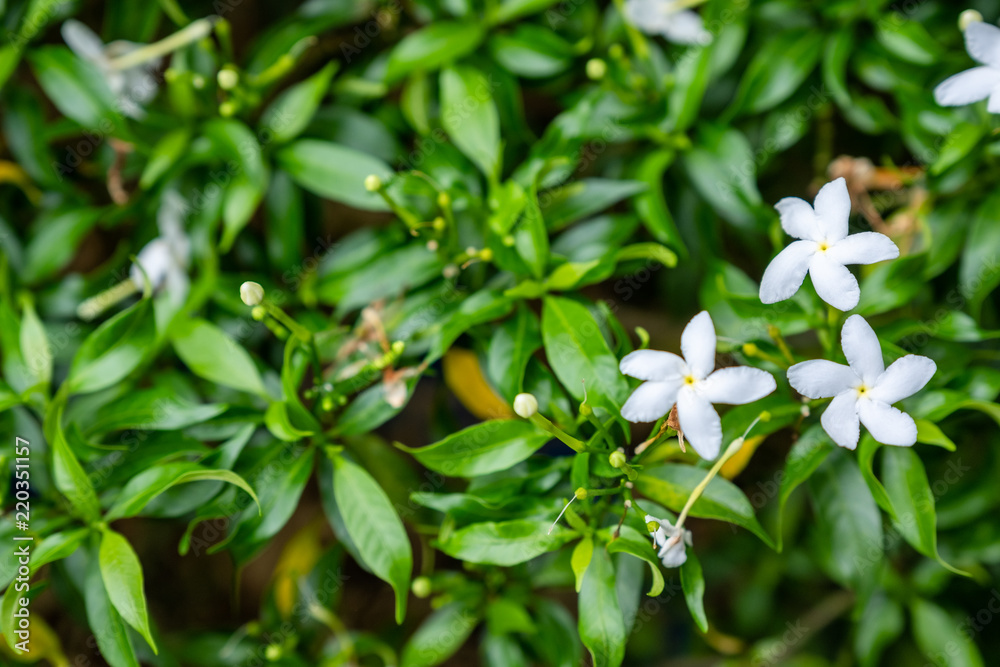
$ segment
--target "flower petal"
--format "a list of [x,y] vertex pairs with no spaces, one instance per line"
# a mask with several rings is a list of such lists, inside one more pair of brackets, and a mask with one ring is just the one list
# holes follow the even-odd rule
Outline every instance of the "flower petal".
[[661,29],[663,36],[670,41],[679,44],[697,45],[706,44],[711,41],[711,35],[706,31],[701,16],[695,12],[688,9],[670,14]]
[[715,366],[716,342],[716,335],[713,321],[707,311],[702,311],[693,318],[684,329],[681,339],[681,349],[686,363],[691,373],[698,379],[703,379],[711,373]]
[[858,404],[858,412],[862,422],[875,440],[885,445],[906,446],[911,446],[915,444],[917,436],[917,430],[914,420],[907,414],[882,401],[872,400],[860,400]]
[[837,445],[853,450],[857,447],[860,432],[859,419],[857,412],[857,394],[855,390],[850,389],[837,395],[828,406],[821,417],[821,423],[824,429]]
[[789,298],[797,292],[809,268],[810,260],[816,251],[817,246],[815,242],[808,240],[800,240],[792,243],[780,252],[775,257],[766,268],[761,281],[759,296],[762,302],[766,304],[772,304]]
[[672,353],[654,350],[637,350],[623,357],[620,363],[620,370],[623,374],[643,380],[650,380],[660,382],[673,379],[679,380],[686,372],[687,366],[681,357]]
[[830,259],[826,253],[816,253],[810,261],[809,272],[816,292],[825,302],[842,311],[847,311],[857,306],[860,299],[860,290],[857,280],[845,266]]
[[832,242],[836,242],[845,238],[848,233],[848,221],[851,210],[851,201],[845,179],[841,177],[828,183],[821,188],[814,201],[814,208],[816,216],[819,221],[823,239]]
[[991,113],[1000,113],[1000,83],[993,91],[988,98],[987,111]]
[[104,53],[104,44],[98,36],[88,26],[74,19],[69,19],[61,25],[61,33],[64,40],[71,50],[79,57],[95,62],[106,60]]
[[860,383],[860,379],[850,367],[827,360],[818,359],[806,361],[794,365],[788,369],[787,376],[790,384],[797,392],[811,399],[830,398],[855,387]]
[[852,315],[847,319],[842,330],[841,342],[844,353],[851,368],[864,383],[870,387],[874,386],[884,371],[884,365],[880,343],[874,331],[864,318],[859,315]]
[[936,371],[936,365],[934,361],[926,357],[915,355],[907,355],[894,361],[877,380],[869,393],[870,399],[884,402],[890,405],[914,394],[924,387]]
[[899,249],[888,236],[875,232],[861,232],[847,237],[829,248],[826,254],[829,259],[842,265],[853,264],[870,264],[899,257]]
[[974,67],[952,76],[941,83],[934,89],[934,99],[940,106],[961,106],[974,103],[987,98],[1000,82],[1000,72],[990,67]]
[[661,382],[646,382],[638,387],[631,395],[622,408],[621,415],[630,422],[650,422],[655,421],[668,413],[675,403],[679,387],[679,383]]
[[773,392],[776,388],[776,383],[773,376],[769,373],[760,369],[744,366],[737,366],[717,370],[703,381],[696,384],[696,390],[711,403],[718,403],[740,405],[755,401]]
[[996,68],[1000,68],[1000,27],[981,21],[977,21],[969,25],[964,32],[966,48],[971,57],[978,62]]
[[707,399],[699,395],[688,386],[684,386],[678,393],[677,402],[677,408],[680,424],[685,438],[702,458],[709,460],[715,459],[718,455],[722,440],[722,433],[720,417]]
[[803,199],[795,197],[787,197],[778,201],[773,207],[778,211],[782,227],[787,234],[798,239],[818,241],[820,237],[820,225],[812,206]]

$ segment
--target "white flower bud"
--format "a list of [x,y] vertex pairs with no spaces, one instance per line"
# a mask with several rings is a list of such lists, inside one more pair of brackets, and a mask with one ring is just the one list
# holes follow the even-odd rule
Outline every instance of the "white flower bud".
[[383,183],[380,177],[374,174],[370,174],[365,178],[364,185],[365,189],[370,192],[374,192],[379,191],[382,187]]
[[239,80],[239,76],[237,72],[231,69],[221,69],[217,75],[217,80],[220,88],[224,90],[233,90],[237,85]]
[[962,12],[959,17],[958,23],[960,30],[964,32],[972,23],[981,22],[984,20],[982,14],[976,10],[972,9],[967,9]]
[[260,284],[252,281],[245,281],[240,288],[240,295],[242,302],[248,306],[257,306],[264,300],[264,290]]
[[530,393],[520,393],[515,398],[513,404],[514,412],[521,417],[527,419],[536,414],[538,410],[538,403],[536,398]]

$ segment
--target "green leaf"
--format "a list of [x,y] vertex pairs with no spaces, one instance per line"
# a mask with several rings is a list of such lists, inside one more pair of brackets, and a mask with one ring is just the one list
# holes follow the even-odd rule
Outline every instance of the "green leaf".
[[13,584],[10,584],[0,603],[0,631],[3,635],[4,639],[11,650],[16,650],[15,645],[18,639],[15,633],[17,622],[14,614],[19,601],[22,597],[15,589]]
[[119,493],[114,503],[105,515],[105,521],[109,522],[139,514],[148,503],[171,487],[185,483],[212,480],[220,481],[234,485],[246,491],[258,506],[259,513],[260,506],[256,493],[240,475],[225,469],[208,469],[194,463],[186,462],[162,464],[144,471],[132,478]]
[[968,299],[973,314],[977,314],[985,297],[1000,284],[1000,266],[997,262],[996,248],[1000,247],[1000,224],[998,224],[998,207],[1000,203],[1000,192],[994,191],[976,211],[963,252],[959,269],[959,293]]
[[667,122],[674,132],[683,133],[696,121],[710,79],[713,48],[691,46],[678,63],[675,75],[676,83],[671,92],[667,106],[668,110]]
[[530,269],[535,278],[539,279],[544,275],[550,252],[548,232],[538,202],[536,186],[533,184],[529,191],[524,213],[518,226],[515,231],[515,241],[518,252]]
[[929,170],[932,175],[939,175],[964,158],[979,142],[988,130],[980,123],[969,123],[963,122],[955,126],[951,131],[941,147],[936,159],[931,165]]
[[172,167],[181,159],[190,145],[191,139],[191,132],[189,128],[181,127],[166,134],[155,144],[150,153],[149,159],[140,178],[140,187],[146,191],[153,185]]
[[274,401],[268,407],[264,416],[265,425],[272,434],[279,439],[288,442],[296,442],[313,434],[313,431],[299,429],[293,424],[289,411],[289,404],[283,401]]
[[55,485],[62,495],[66,497],[74,511],[78,516],[89,522],[97,520],[100,515],[100,504],[89,477],[80,464],[66,440],[61,424],[62,409],[55,413],[52,437],[53,467],[52,474]]
[[340,202],[357,209],[379,211],[388,210],[388,206],[378,194],[365,189],[364,181],[368,175],[375,175],[387,182],[393,175],[392,169],[381,160],[366,153],[334,143],[312,139],[301,139],[276,152],[275,156],[280,166],[301,186],[316,195]]
[[826,462],[809,478],[809,487],[813,497],[816,515],[815,529],[821,558],[832,577],[841,583],[857,589],[878,575],[883,557],[883,534],[881,517],[876,504],[852,457],[844,450],[838,448],[828,456]]
[[703,601],[705,586],[701,565],[692,549],[688,549],[687,558],[680,568],[680,576],[682,588],[689,611],[702,633],[708,632],[708,623]]
[[648,187],[644,182],[631,180],[588,178],[540,193],[539,200],[542,215],[549,229],[555,231],[563,228],[572,223],[602,211],[623,200],[645,191]]
[[466,641],[479,622],[479,615],[465,603],[456,601],[447,604],[436,610],[426,618],[404,647],[401,656],[400,667],[433,667],[443,662],[453,655]]
[[721,216],[734,225],[741,227],[753,227],[756,211],[762,200],[756,184],[756,163],[753,149],[744,135],[733,128],[703,122],[699,126],[695,147],[684,156],[683,164],[693,184],[704,199]]
[[939,446],[949,451],[956,451],[956,444],[942,431],[938,425],[931,421],[924,419],[915,420],[917,428],[917,442],[924,444]]
[[491,180],[499,178],[501,151],[499,115],[493,97],[493,90],[498,84],[471,66],[457,65],[442,70],[440,74],[441,104],[441,121],[443,127],[457,147]]
[[396,446],[411,454],[425,467],[449,476],[474,477],[504,470],[526,459],[551,439],[550,435],[537,427],[529,421],[500,419],[480,423],[453,434],[438,442],[422,448],[411,448],[401,445]]
[[22,358],[26,368],[34,377],[36,383],[47,384],[51,381],[53,362],[52,350],[44,327],[37,315],[33,303],[29,300],[24,300],[20,333],[20,347]]
[[389,56],[385,78],[388,83],[394,83],[413,71],[418,70],[430,71],[458,59],[471,52],[480,44],[484,36],[483,26],[478,23],[462,23],[451,21],[437,21],[406,36],[394,47]]
[[882,592],[876,592],[865,604],[857,626],[854,642],[854,651],[862,667],[876,667],[884,649],[900,636],[904,627],[904,619],[902,606]]
[[910,609],[913,626],[913,632],[917,645],[925,655],[935,661],[946,655],[947,667],[984,667],[984,661],[978,649],[965,628],[965,623],[955,618],[940,607],[926,600],[916,598],[911,602]]
[[[699,499],[695,502],[690,511],[690,516],[726,521],[746,529],[758,536],[768,547],[777,548],[770,537],[763,529],[756,518],[751,503],[739,488],[724,478],[714,477]],[[651,499],[673,511],[681,511],[695,487],[703,480],[706,473],[704,469],[682,464],[662,464],[648,467],[640,473],[635,483],[636,488]]]
[[232,180],[225,189],[223,204],[223,234],[219,245],[223,252],[228,251],[238,234],[249,221],[259,204],[266,190],[267,176],[260,142],[252,130],[243,123],[232,119],[215,119],[205,124],[204,133],[213,143],[218,154],[237,166],[237,170]]
[[548,534],[551,523],[548,519],[524,519],[500,522],[483,522],[470,525],[453,532],[439,540],[438,547],[441,551],[455,558],[473,563],[509,566],[528,561],[544,553],[555,550],[574,538],[575,532],[558,525]]
[[156,334],[151,302],[148,298],[142,300],[103,323],[83,341],[74,358],[65,385],[69,393],[91,393],[118,383],[128,375],[143,361],[153,344]]
[[597,322],[586,307],[575,301],[559,297],[546,297],[543,302],[542,321],[542,334],[547,357],[557,377],[570,394],[581,401],[586,392],[592,404],[600,403],[617,413],[628,396],[628,384],[618,368],[618,360],[609,348]]
[[172,333],[172,342],[177,354],[189,369],[198,376],[215,383],[257,395],[266,396],[266,392],[260,375],[252,359],[245,349],[216,326],[206,320],[191,318],[178,323]]
[[261,118],[261,127],[268,132],[275,142],[284,143],[298,136],[306,127],[313,117],[321,102],[339,65],[336,61],[332,61],[318,72],[305,80],[292,86],[276,98],[264,111]]
[[143,590],[143,574],[139,560],[128,541],[121,535],[109,529],[103,529],[101,536],[99,555],[100,571],[109,600],[125,622],[134,628],[147,642],[155,653],[157,649],[151,634],[145,596]]
[[687,251],[672,215],[667,205],[663,192],[663,181],[665,172],[675,159],[676,153],[670,149],[660,149],[647,154],[640,162],[637,168],[636,177],[648,187],[645,191],[635,198],[635,208],[644,226],[657,241],[669,245],[685,256]]
[[644,537],[639,532],[627,525],[620,526],[618,537],[608,542],[607,553],[627,553],[649,563],[652,576],[652,583],[651,588],[647,595],[651,597],[656,597],[663,591],[665,584],[661,569],[661,561],[656,557],[657,551],[652,545],[651,538]]
[[30,283],[46,278],[66,265],[72,258],[81,241],[99,220],[102,214],[101,209],[85,207],[76,207],[70,209],[41,214],[36,221],[37,233],[32,239],[26,250],[26,259],[23,279]]
[[491,18],[492,24],[497,25],[511,21],[515,19],[537,13],[555,4],[559,0],[504,0],[498,6],[494,4],[495,10]]
[[931,36],[919,21],[910,20],[902,13],[892,13],[876,22],[876,39],[891,53],[901,59],[914,64],[926,66],[932,64],[941,57],[941,49],[937,39]]
[[32,574],[36,572],[45,565],[68,557],[73,554],[82,543],[91,533],[90,528],[81,528],[57,533],[45,537],[31,552],[29,567]]
[[926,556],[934,559],[946,569],[959,574],[967,574],[946,563],[938,554],[936,527],[935,500],[921,460],[911,448],[895,447],[882,447],[882,473],[886,490],[895,510],[893,525],[913,547]]
[[104,134],[114,134],[121,129],[121,115],[116,108],[116,100],[104,77],[97,67],[88,61],[80,58],[64,46],[45,46],[34,49],[29,57],[35,77],[59,111],[89,131]]
[[579,636],[590,653],[593,667],[618,667],[624,659],[626,636],[626,631],[615,585],[615,573],[608,555],[604,550],[596,550],[585,575],[578,600],[579,619],[578,624]]
[[759,113],[775,107],[796,91],[814,69],[822,52],[823,44],[810,30],[791,30],[770,37],[755,54],[747,68],[732,108],[751,113]]
[[579,594],[582,584],[583,578],[592,558],[594,550],[594,542],[591,536],[585,536],[574,548],[571,557],[571,568],[575,577],[575,590]]
[[539,323],[534,314],[524,305],[520,304],[514,315],[495,328],[489,342],[486,358],[486,371],[501,396],[511,403],[516,395],[522,391],[523,380],[528,361],[534,353],[542,344]]
[[410,543],[402,523],[385,493],[369,473],[359,466],[338,455],[333,457],[333,487],[336,501],[346,527],[364,562],[375,575],[392,585],[396,595],[396,622],[402,624],[405,614],[413,561]]
[[113,667],[140,667],[135,652],[121,616],[113,605],[105,586],[98,557],[92,557],[86,574],[84,596],[88,624],[93,634],[102,657]]
[[776,538],[778,551],[782,551],[783,541],[782,523],[785,506],[793,491],[809,478],[826,459],[835,446],[820,424],[817,423],[808,428],[798,439],[787,456],[778,494],[779,499]]

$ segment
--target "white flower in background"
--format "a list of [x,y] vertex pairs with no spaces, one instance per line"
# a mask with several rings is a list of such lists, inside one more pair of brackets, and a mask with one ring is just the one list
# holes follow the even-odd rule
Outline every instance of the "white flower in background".
[[682,333],[681,346],[683,357],[667,352],[651,350],[636,350],[622,359],[620,369],[622,373],[646,381],[635,390],[622,408],[622,417],[633,422],[652,422],[668,414],[676,403],[679,421],[685,437],[703,459],[713,459],[718,455],[722,440],[721,420],[712,403],[743,404],[760,399],[776,389],[775,379],[765,371],[749,367],[730,367],[715,371],[716,336],[713,322],[707,311],[702,311],[691,320]]
[[665,567],[680,567],[686,560],[686,546],[692,546],[692,532],[682,528],[677,528],[666,519],[658,519],[650,515],[645,515],[645,521],[649,524],[657,523],[658,527],[653,534],[654,545],[659,548],[658,556]]
[[157,80],[153,73],[158,67],[162,59],[156,58],[125,69],[116,69],[112,63],[113,59],[145,46],[146,45],[123,41],[116,41],[105,45],[97,35],[85,25],[71,18],[63,23],[61,33],[66,43],[77,56],[92,63],[98,67],[115,97],[122,113],[136,119],[142,118],[145,112],[142,107],[154,97],[157,91]]
[[137,288],[141,290],[145,284],[143,270],[148,278],[154,291],[162,289],[169,293],[172,300],[183,301],[186,295],[189,282],[187,273],[191,254],[190,242],[184,230],[183,221],[186,205],[182,197],[174,191],[169,190],[163,196],[157,218],[160,235],[145,245],[136,256],[137,262],[131,268],[129,276]]
[[988,98],[987,110],[992,113],[1000,113],[1000,28],[980,21],[971,21],[964,30],[966,48],[970,56],[981,65],[952,76],[937,86],[934,91],[935,100],[941,106],[960,106],[974,103]]
[[626,0],[624,8],[625,19],[644,33],[661,35],[669,41],[679,44],[705,45],[711,41],[711,35],[705,28],[701,17],[695,12],[687,8],[691,4],[683,0]]
[[762,303],[769,304],[788,299],[796,293],[808,272],[818,295],[827,303],[843,312],[858,306],[860,291],[856,278],[845,266],[849,264],[869,264],[899,257],[899,250],[887,236],[876,232],[866,232],[848,235],[848,223],[851,207],[851,202],[845,179],[839,178],[821,187],[812,206],[800,198],[786,197],[775,204],[784,232],[798,239],[780,252],[767,267],[762,278],[759,295]]
[[921,390],[935,373],[936,365],[931,359],[916,355],[905,355],[885,369],[880,345],[875,332],[860,315],[852,315],[845,323],[842,332],[842,345],[849,367],[826,360],[811,360],[794,365],[788,371],[789,383],[801,394],[811,399],[834,398],[821,417],[822,427],[839,446],[855,449],[858,443],[860,430],[859,423],[863,424],[877,441],[885,445],[911,446],[916,443],[917,431],[914,419],[891,405]]

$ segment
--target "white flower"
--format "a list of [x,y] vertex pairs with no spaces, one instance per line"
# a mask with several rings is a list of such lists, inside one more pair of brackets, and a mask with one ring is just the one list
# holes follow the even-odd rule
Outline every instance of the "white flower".
[[911,446],[916,443],[917,431],[914,419],[891,405],[922,389],[937,370],[932,359],[916,355],[906,355],[885,368],[878,339],[871,327],[860,315],[851,315],[842,329],[842,345],[849,367],[826,360],[812,360],[794,365],[788,371],[789,383],[801,394],[812,399],[833,398],[820,419],[823,427],[838,446],[855,449],[859,439],[859,420],[876,440],[886,445]]
[[992,113],[1000,113],[1000,27],[982,22],[971,22],[964,31],[966,48],[970,56],[983,66],[974,67],[949,78],[937,86],[934,91],[935,100],[941,106],[958,106],[970,104],[988,98],[987,110]]
[[731,367],[712,372],[715,366],[716,336],[712,319],[707,311],[702,311],[691,320],[682,333],[681,346],[683,357],[667,352],[651,350],[638,350],[627,355],[620,363],[621,373],[646,381],[635,390],[622,408],[622,417],[633,422],[652,422],[669,413],[676,402],[679,421],[684,435],[701,457],[712,460],[718,455],[722,440],[721,420],[712,403],[745,404],[759,399],[775,390],[775,379],[765,371],[748,367]]
[[856,279],[845,266],[849,264],[868,264],[899,257],[898,247],[886,236],[875,232],[864,232],[848,236],[848,220],[851,208],[851,201],[844,178],[839,178],[821,187],[812,206],[800,198],[788,197],[779,201],[775,206],[779,213],[781,224],[786,233],[798,239],[780,252],[767,267],[762,278],[759,295],[762,303],[769,304],[788,299],[796,293],[808,271],[818,295],[827,303],[844,312],[857,306],[860,298],[860,290]]
[[682,528],[676,528],[667,519],[659,519],[647,514],[645,518],[647,524],[656,523],[658,527],[653,534],[654,545],[659,548],[658,556],[665,567],[679,567],[685,562],[687,557],[685,545],[692,546],[692,532]]
[[130,278],[140,290],[145,284],[143,270],[148,278],[154,291],[163,289],[170,294],[173,300],[183,301],[186,295],[189,282],[187,272],[191,253],[189,240],[184,231],[182,221],[186,205],[181,196],[170,189],[164,195],[157,218],[160,234],[144,246],[136,256],[137,263],[130,268]]
[[85,25],[75,20],[71,19],[64,22],[61,29],[62,36],[69,47],[77,56],[92,63],[98,67],[115,97],[122,113],[136,119],[142,118],[145,114],[142,106],[153,98],[157,91],[157,81],[154,74],[162,59],[157,58],[126,69],[117,69],[112,66],[112,60],[146,45],[123,41],[117,41],[105,45],[97,35]]
[[711,34],[705,30],[701,17],[695,12],[685,8],[684,0],[626,0],[624,8],[625,17],[628,22],[647,34],[658,34],[677,44],[688,44],[703,45],[711,42]]

